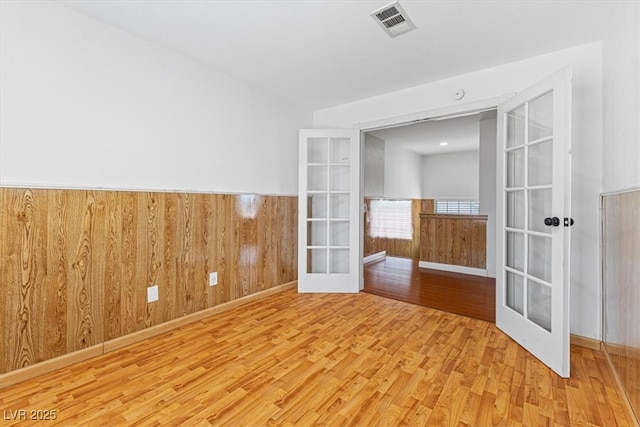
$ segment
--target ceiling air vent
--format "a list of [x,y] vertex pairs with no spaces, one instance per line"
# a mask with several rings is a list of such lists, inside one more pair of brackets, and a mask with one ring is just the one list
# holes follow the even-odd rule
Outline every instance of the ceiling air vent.
[[415,26],[402,7],[399,3],[396,1],[382,8],[371,13],[372,17],[390,37],[394,37],[412,30],[416,28]]

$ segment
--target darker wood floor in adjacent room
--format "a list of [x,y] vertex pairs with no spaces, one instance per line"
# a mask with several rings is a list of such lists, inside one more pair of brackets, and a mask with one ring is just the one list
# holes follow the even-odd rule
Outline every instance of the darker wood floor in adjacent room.
[[491,278],[419,268],[417,260],[387,256],[385,260],[369,263],[364,266],[364,291],[373,294],[467,316],[495,323],[495,279]]

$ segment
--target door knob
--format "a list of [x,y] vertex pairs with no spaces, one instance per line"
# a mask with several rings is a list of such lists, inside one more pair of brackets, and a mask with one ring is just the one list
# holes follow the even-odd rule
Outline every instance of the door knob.
[[548,217],[544,219],[544,224],[547,226],[552,226],[556,227],[560,225],[560,219],[557,217],[552,217],[554,218]]

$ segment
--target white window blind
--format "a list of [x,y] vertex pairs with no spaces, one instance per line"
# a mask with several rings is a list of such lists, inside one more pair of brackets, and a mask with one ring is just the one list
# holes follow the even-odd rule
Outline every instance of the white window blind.
[[475,215],[479,215],[479,202],[470,200],[452,200],[443,199],[435,201],[435,214],[452,214]]
[[378,238],[383,238],[409,240],[413,240],[412,213],[412,204],[411,200],[371,200],[370,205],[370,216],[369,233],[371,237]]

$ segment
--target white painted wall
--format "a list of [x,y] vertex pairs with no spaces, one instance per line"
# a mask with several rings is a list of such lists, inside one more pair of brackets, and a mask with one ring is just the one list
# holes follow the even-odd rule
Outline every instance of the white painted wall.
[[494,117],[479,120],[479,193],[480,213],[488,215],[487,224],[487,269],[489,277],[496,277],[496,169],[497,131],[497,119]]
[[419,199],[421,195],[421,156],[414,152],[400,147],[365,132],[363,156],[363,196],[368,197],[377,197],[411,199]]
[[268,193],[273,194],[297,194],[298,129],[311,126],[312,113],[284,102],[262,90],[156,45],[51,2],[2,2],[0,6],[0,63],[0,185],[129,189]]
[[[492,98],[505,94],[520,91],[561,68],[568,66],[573,67],[573,140],[572,195],[573,213],[576,223],[572,231],[571,276],[571,333],[593,338],[601,338],[601,305],[600,266],[598,232],[600,227],[599,214],[599,196],[602,186],[602,42],[588,44],[424,85],[314,112],[314,127],[347,127],[382,119],[411,114]],[[452,96],[457,88],[464,88],[466,95],[463,100],[456,102]]]
[[363,193],[364,197],[384,197],[384,185],[385,141],[365,132],[363,156]]
[[[632,188],[640,188],[640,2],[616,2],[617,14],[615,30],[603,43],[604,132],[603,168],[604,174],[604,192],[622,191]],[[605,324],[604,340],[608,342],[619,343],[637,347],[639,337],[630,335],[628,324],[635,320],[631,311],[637,310],[637,298],[633,297],[640,295],[640,283],[636,281],[606,283]],[[636,258],[630,262],[638,262],[638,254],[630,254]],[[635,302],[629,303],[630,299]]]
[[614,31],[603,43],[604,132],[604,149],[603,153],[604,181],[604,192],[640,187],[640,2],[616,2],[611,5],[616,8],[617,15]]
[[384,175],[384,197],[389,198],[414,199],[420,199],[422,194],[421,183],[421,173],[422,167],[420,155],[412,151],[402,148],[396,146],[392,143],[385,143],[385,150]]
[[470,151],[458,152],[443,154],[422,156],[422,198],[429,199],[447,198],[470,199],[477,199],[479,196],[479,156],[477,150]]

